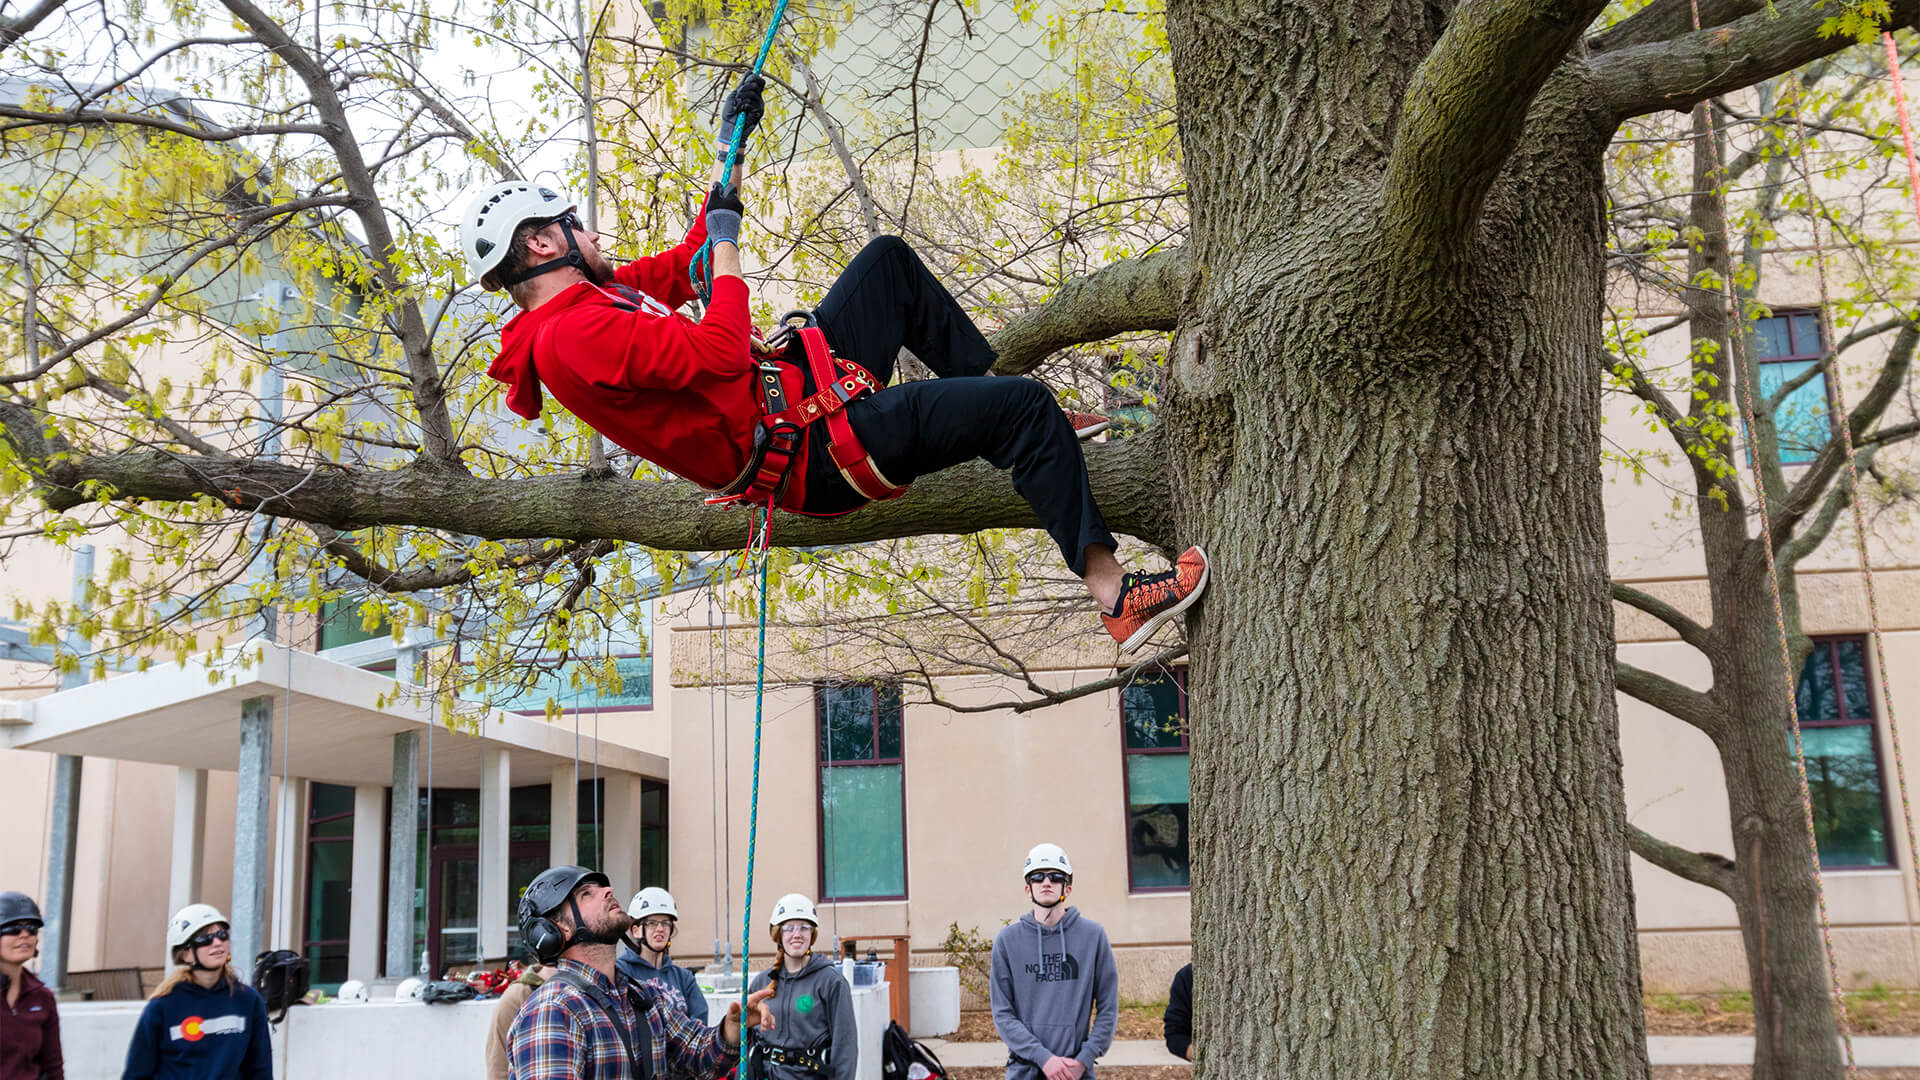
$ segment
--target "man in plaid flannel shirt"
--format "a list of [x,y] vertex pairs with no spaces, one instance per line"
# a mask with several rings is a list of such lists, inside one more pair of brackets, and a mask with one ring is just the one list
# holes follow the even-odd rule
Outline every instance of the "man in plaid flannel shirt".
[[[523,895],[519,912],[523,941],[546,957],[556,954],[560,976],[543,983],[529,998],[514,1021],[509,1038],[511,1080],[706,1080],[723,1076],[737,1059],[741,1030],[741,1006],[733,1002],[719,1027],[709,1027],[688,1017],[654,986],[634,983],[616,970],[616,945],[633,925],[604,875],[578,867],[554,867],[536,878]],[[771,987],[747,999],[755,1026],[771,1028],[774,1021],[763,1003],[773,992]],[[568,977],[596,986],[613,1007],[613,1017]],[[645,1058],[632,1062],[616,1022],[624,1026]]]

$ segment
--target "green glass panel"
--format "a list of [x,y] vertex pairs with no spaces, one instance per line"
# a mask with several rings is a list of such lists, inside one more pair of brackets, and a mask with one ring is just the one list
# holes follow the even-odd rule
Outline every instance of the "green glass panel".
[[1864,642],[1856,638],[1834,642],[1839,667],[1847,718],[1856,721],[1869,721],[1873,715],[1869,697]]
[[1885,827],[1884,793],[1873,745],[1873,728],[1867,725],[1802,729],[1810,794],[1814,805],[1815,830],[1823,868],[1881,866],[1890,864]]
[[878,757],[882,759],[902,759],[902,703],[900,687],[890,684],[879,690],[878,741]]
[[1187,888],[1191,882],[1188,840],[1189,806],[1184,800],[1177,803],[1133,804],[1128,808],[1128,845],[1131,887],[1136,888]]
[[1121,701],[1127,749],[1179,748],[1182,744],[1182,689],[1177,679],[1167,675],[1156,675],[1139,678],[1122,690]]
[[309,796],[309,818],[314,819],[354,813],[354,789],[349,786],[315,782],[310,785]]
[[824,860],[826,871],[826,896],[836,898],[885,897],[905,895],[904,817],[901,765],[842,766],[822,770]]
[[[539,672],[527,687],[493,686],[485,694],[464,691],[461,696],[468,700],[491,699],[495,707],[508,711],[533,712],[546,710],[550,701],[562,710],[605,708],[622,710],[652,706],[652,660],[650,656],[619,657],[613,662],[622,684],[618,692],[606,692],[591,683],[576,687],[574,683],[578,668],[571,665],[552,671]],[[589,660],[597,672],[600,659]]]
[[310,835],[315,838],[352,838],[354,825],[353,818],[336,818],[332,820],[314,824],[309,827]]
[[870,685],[824,687],[820,693],[824,715],[821,735],[823,760],[840,761],[863,761],[872,759],[875,755],[873,727],[876,690]]
[[363,629],[363,617],[359,611],[360,603],[354,600],[324,601],[321,606],[318,649],[323,650],[391,635],[384,617],[374,630]]
[[550,823],[551,807],[551,785],[542,784],[511,788],[509,803],[509,821],[511,826],[546,826]]
[[1805,724],[1839,721],[1838,700],[1833,683],[1832,653],[1829,645],[1820,642],[1813,649],[1804,663],[1796,689],[1796,703],[1800,723]]
[[1133,754],[1127,756],[1129,802],[1135,805],[1159,803],[1187,803],[1189,799],[1189,754]]
[[[1824,374],[1817,374],[1791,392],[1777,407],[1774,414],[1780,460],[1784,464],[1798,464],[1811,461],[1831,437],[1831,430]],[[1758,389],[1763,396],[1773,396],[1788,382],[1819,364],[1817,360],[1763,363],[1759,365]]]
[[306,936],[309,940],[342,939],[348,936],[353,844],[349,841],[318,843],[309,845],[309,887]]

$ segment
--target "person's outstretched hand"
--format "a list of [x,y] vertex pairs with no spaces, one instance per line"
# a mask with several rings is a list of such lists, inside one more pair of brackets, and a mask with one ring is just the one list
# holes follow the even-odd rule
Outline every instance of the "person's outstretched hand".
[[737,127],[742,146],[757,127],[764,115],[764,77],[757,73],[749,76],[727,96],[723,104],[719,128],[718,149],[723,155],[731,145]]
[[713,243],[730,242],[737,247],[741,228],[744,209],[737,186],[723,189],[717,182],[710,191],[706,204],[705,219],[708,237]]
[[[764,1031],[773,1030],[777,1023],[770,1009],[765,1002],[775,994],[776,985],[771,984],[748,996],[747,1005],[752,1026]],[[722,1040],[730,1045],[737,1047],[741,1041],[741,1005],[737,1000],[729,1004],[728,1011],[722,1022]]]

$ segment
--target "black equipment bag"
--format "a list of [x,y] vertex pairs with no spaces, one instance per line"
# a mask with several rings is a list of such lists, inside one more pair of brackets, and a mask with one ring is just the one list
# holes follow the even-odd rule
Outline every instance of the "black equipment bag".
[[883,1036],[881,1076],[886,1080],[944,1080],[949,1074],[936,1055],[927,1047],[911,1039],[905,1030],[896,1022],[890,1022]]

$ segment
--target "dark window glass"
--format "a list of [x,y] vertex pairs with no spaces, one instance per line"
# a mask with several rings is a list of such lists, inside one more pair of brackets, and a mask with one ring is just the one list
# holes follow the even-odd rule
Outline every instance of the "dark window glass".
[[[1810,312],[1794,312],[1757,320],[1754,326],[1754,342],[1758,376],[1757,391],[1762,397],[1771,397],[1792,380],[1820,366],[1822,352],[1818,315]],[[1833,434],[1824,373],[1816,373],[1786,396],[1775,409],[1774,420],[1779,446],[1779,459],[1784,465],[1811,462]]]
[[904,764],[902,700],[898,685],[856,684],[818,687],[816,698],[819,726],[820,854],[822,899],[902,898],[907,894],[904,814]]
[[1183,889],[1190,886],[1189,839],[1189,764],[1183,671],[1139,678],[1121,691],[1124,779],[1127,798],[1127,840],[1130,885],[1134,890]]
[[1817,641],[1802,670],[1799,686],[1799,718],[1818,847],[1823,868],[1891,866],[1884,787],[1877,751],[1876,722],[1868,685],[1865,641],[1859,638]]
[[353,787],[315,782],[308,785],[308,837],[305,930],[303,937],[312,984],[331,993],[344,978],[351,909],[351,887],[353,855],[354,793]]

